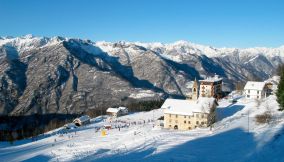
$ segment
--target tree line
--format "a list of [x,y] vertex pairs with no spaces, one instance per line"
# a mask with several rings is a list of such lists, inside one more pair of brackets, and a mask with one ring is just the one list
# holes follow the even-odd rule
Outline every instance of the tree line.
[[278,102],[280,107],[279,110],[282,111],[284,110],[284,65],[280,65],[277,70],[277,73],[280,77],[280,81],[278,85],[278,89],[276,94],[277,98],[277,102]]
[[[101,115],[105,115],[108,107],[102,106],[95,109],[90,109],[82,114],[36,114],[24,116],[0,116],[0,141],[10,141],[12,144],[14,140],[19,140],[28,138],[32,138],[63,126],[68,123],[72,122],[75,118],[80,116],[86,114],[93,118]],[[130,112],[151,111],[149,110],[157,109],[161,107],[164,101],[162,100],[154,100],[150,101],[141,101],[133,102],[123,105],[119,106],[126,106]]]
[[12,141],[17,140],[34,137],[40,134],[43,134],[51,130],[53,130],[64,125],[64,124],[69,122],[73,120],[74,118],[78,116],[79,115],[73,114],[75,115],[63,114],[32,114],[34,115],[20,116],[0,116],[0,124],[1,122],[0,131],[0,141],[7,141],[14,142]]

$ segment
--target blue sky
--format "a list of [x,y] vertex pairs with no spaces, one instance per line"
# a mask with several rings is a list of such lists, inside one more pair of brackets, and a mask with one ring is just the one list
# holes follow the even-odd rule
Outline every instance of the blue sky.
[[119,0],[32,0],[0,0],[0,36],[19,36],[27,34],[32,34],[38,36],[55,36],[76,37],[84,39],[114,41],[124,40],[129,41],[156,42],[162,42],[167,43],[182,40],[219,47],[253,47],[257,46],[276,47],[284,44],[284,0]]

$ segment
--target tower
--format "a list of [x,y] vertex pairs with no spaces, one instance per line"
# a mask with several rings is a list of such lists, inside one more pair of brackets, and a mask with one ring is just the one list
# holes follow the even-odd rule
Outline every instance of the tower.
[[196,78],[195,78],[192,89],[192,100],[197,100],[198,98],[199,86],[197,81]]

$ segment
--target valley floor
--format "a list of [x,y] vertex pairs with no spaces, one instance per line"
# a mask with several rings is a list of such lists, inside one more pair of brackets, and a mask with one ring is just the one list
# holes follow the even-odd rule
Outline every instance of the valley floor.
[[[163,110],[159,109],[148,112],[135,113],[118,118],[116,125],[124,126],[126,121],[132,123],[129,127],[120,128],[108,130],[106,136],[102,136],[101,131],[95,131],[100,127],[111,122],[105,117],[100,117],[93,119],[90,125],[76,129],[71,130],[66,134],[60,135],[61,129],[55,130],[44,135],[33,141],[29,139],[18,141],[11,145],[5,142],[0,143],[0,157],[1,161],[96,161],[100,162],[119,161],[138,161],[189,162],[199,162],[214,161],[218,162],[227,161],[249,161],[253,162],[280,161],[284,161],[284,121],[282,112],[277,111],[278,107],[275,96],[271,96],[260,103],[253,100],[240,99],[237,103],[232,104],[225,100],[220,101],[217,111],[219,121],[215,125],[212,131],[208,128],[203,128],[187,131],[182,131],[168,130],[156,127],[153,121],[163,115]],[[268,110],[271,111],[274,119],[268,124],[264,124],[260,125],[255,122],[255,115],[263,113]]]

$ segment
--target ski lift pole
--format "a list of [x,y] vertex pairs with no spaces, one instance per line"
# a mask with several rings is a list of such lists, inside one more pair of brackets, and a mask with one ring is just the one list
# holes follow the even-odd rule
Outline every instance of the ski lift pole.
[[153,110],[153,123],[154,121],[154,108]]
[[250,125],[249,120],[249,109],[248,112],[248,133],[250,132],[249,123]]

